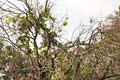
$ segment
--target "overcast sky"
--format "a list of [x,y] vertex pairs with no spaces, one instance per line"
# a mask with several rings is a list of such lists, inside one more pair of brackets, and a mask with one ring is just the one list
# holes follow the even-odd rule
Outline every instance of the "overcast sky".
[[[58,15],[57,16],[63,17],[64,16],[67,14],[69,18],[68,22],[68,26],[66,27],[65,28],[65,29],[67,33],[68,38],[70,34],[70,37],[73,31],[74,30],[78,27],[80,23],[82,23],[87,24],[85,23],[89,22],[90,17],[92,17],[96,18],[100,20],[102,19],[102,20],[110,14],[114,12],[115,8],[116,10],[120,4],[120,0],[52,0],[50,1],[55,1],[56,5],[54,7],[54,13]],[[17,0],[13,1],[15,0],[8,0],[11,1],[15,2]],[[5,0],[0,0],[0,1],[4,1]]]
[[105,19],[105,17],[106,17],[110,14],[114,12],[115,8],[116,10],[120,4],[120,0],[57,0],[56,3],[56,9],[55,11],[61,15],[63,15],[67,13],[69,18],[69,24],[66,28],[67,33],[70,35],[71,35],[71,33],[75,28],[79,26],[80,23],[84,23],[88,22],[90,17],[93,17],[99,19]]

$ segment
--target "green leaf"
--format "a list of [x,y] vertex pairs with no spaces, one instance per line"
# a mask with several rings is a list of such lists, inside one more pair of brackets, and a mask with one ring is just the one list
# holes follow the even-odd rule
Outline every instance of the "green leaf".
[[51,16],[50,15],[50,19],[54,22],[55,22],[55,18]]
[[42,6],[38,6],[38,10],[42,10]]
[[13,19],[11,18],[13,17],[7,16],[6,17],[6,18],[9,23],[12,22]]
[[46,28],[47,24],[45,23],[44,22],[43,27]]
[[60,28],[58,28],[58,32],[62,32],[62,29]]
[[86,45],[85,41],[83,41],[82,40],[81,45]]
[[69,19],[67,16],[66,19]]
[[57,46],[57,40],[55,39],[53,39],[52,42],[54,46]]
[[41,34],[41,30],[39,26],[38,30],[38,34]]
[[65,21],[63,24],[63,26],[67,26],[69,24]]
[[44,13],[41,15],[45,18],[50,18],[50,17],[49,13]]
[[3,48],[4,44],[0,41],[0,50]]
[[58,53],[58,58],[64,58],[65,56],[65,54],[64,53],[60,53],[59,55]]

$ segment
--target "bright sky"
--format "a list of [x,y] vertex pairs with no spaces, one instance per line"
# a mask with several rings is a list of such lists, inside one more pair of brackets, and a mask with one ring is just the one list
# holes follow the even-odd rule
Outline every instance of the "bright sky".
[[57,0],[57,4],[55,5],[56,7],[55,11],[58,11],[56,12],[63,16],[67,13],[69,18],[69,24],[66,28],[66,30],[68,34],[69,35],[73,34],[71,33],[75,28],[79,26],[80,23],[84,23],[88,22],[90,17],[93,17],[99,19],[105,19],[105,17],[106,17],[110,14],[114,12],[115,8],[116,10],[120,4],[120,0]]
[[[114,12],[115,8],[116,10],[120,4],[120,0],[50,0],[52,1],[56,1],[55,3],[57,4],[54,6],[55,8],[54,10],[55,14],[59,14],[57,16],[63,17],[63,15],[64,17],[66,13],[67,14],[69,18],[68,22],[68,26],[66,27],[65,28],[65,29],[67,33],[66,37],[67,35],[69,37],[66,38],[69,38],[70,35],[71,37],[73,30],[74,30],[78,27],[80,23],[85,23],[85,25],[88,21],[89,22],[90,17],[93,17],[99,19],[100,21],[102,17],[102,20],[110,14]],[[8,1],[13,1],[14,3],[14,0],[10,0]],[[5,0],[0,0],[0,1],[4,1]],[[64,33],[63,35],[65,35]]]

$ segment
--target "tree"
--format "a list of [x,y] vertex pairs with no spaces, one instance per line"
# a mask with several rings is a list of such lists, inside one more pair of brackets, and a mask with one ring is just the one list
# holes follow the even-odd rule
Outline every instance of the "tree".
[[[90,45],[92,46],[90,47],[95,47],[96,45],[97,49],[93,50],[90,56],[92,57],[87,60],[92,62],[88,63],[90,62],[86,63],[91,65],[90,66],[89,69],[93,71],[92,72],[91,76],[93,77],[93,80],[95,79],[95,80],[97,79],[102,80],[106,79],[111,80],[118,80],[120,78],[120,74],[118,73],[120,73],[119,68],[120,67],[119,62],[120,64],[119,57],[120,55],[119,54],[120,50],[119,49],[120,46],[119,41],[119,34],[120,28],[119,30],[120,23],[119,25],[120,21],[119,18],[120,16],[117,14],[119,14],[119,10],[116,10],[115,13],[115,15],[110,15],[110,18],[108,19],[108,23],[100,23],[100,24],[96,29],[91,36],[92,39],[91,39],[92,44],[93,42],[95,43]],[[98,39],[96,40],[93,39]],[[90,68],[91,67],[92,65],[92,68]],[[96,76],[93,76],[94,75]]]
[[[90,22],[90,26],[88,25],[89,26],[80,25],[79,27],[81,30],[78,35],[74,40],[70,40],[65,42],[62,42],[60,38],[61,38],[60,34],[65,26],[68,24],[67,21],[68,18],[65,15],[64,21],[57,21],[56,17],[52,14],[52,10],[53,4],[50,3],[49,0],[46,0],[42,2],[38,0],[16,0],[16,1],[21,4],[16,4],[7,0],[5,1],[7,2],[1,1],[0,2],[0,9],[3,14],[1,14],[0,20],[0,73],[2,73],[1,79],[8,80],[12,80],[10,79],[17,80],[71,80],[102,80],[107,79],[111,80],[115,79],[115,80],[119,79],[120,76],[119,71],[119,46],[120,48],[119,39],[119,29],[116,27],[119,27],[119,21],[116,17],[113,19],[108,23],[103,23],[95,19]],[[84,40],[80,38],[86,35],[85,40]],[[94,25],[98,27],[94,29]],[[88,26],[91,27],[87,29]],[[77,29],[75,31],[79,29],[77,27]],[[115,21],[117,20],[118,22]]]
[[[57,39],[58,32],[60,32],[62,26],[66,26],[67,24],[67,22],[63,22],[63,24],[61,24],[61,26],[56,27],[55,28],[56,23],[56,19],[52,16],[51,11],[52,6],[49,2],[48,0],[44,1],[44,5],[41,5],[39,1],[37,0],[19,0],[15,1],[21,3],[21,8],[12,2],[11,2],[8,0],[7,1],[7,3],[1,2],[3,1],[0,2],[1,4],[0,8],[2,12],[4,12],[3,16],[0,18],[1,22],[0,27],[1,31],[0,36],[3,41],[1,43],[1,48],[3,51],[1,55],[1,60],[1,64],[5,64],[0,66],[4,68],[5,69],[1,69],[1,71],[1,72],[5,74],[5,78],[4,79],[7,77],[9,79],[18,79],[22,78],[31,79],[38,79],[36,80],[45,79],[50,79],[51,77],[55,72],[55,66],[54,61],[56,57],[59,52],[58,44],[60,44]],[[2,46],[4,43],[4,47]],[[6,58],[4,59],[2,59],[2,58]]]

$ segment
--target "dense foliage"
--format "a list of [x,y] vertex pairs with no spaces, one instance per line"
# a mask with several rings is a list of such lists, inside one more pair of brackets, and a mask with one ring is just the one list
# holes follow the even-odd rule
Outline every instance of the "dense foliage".
[[[73,40],[66,41],[64,42],[60,39],[62,39],[61,31],[62,32],[64,27],[68,24],[67,21],[68,17],[64,17],[63,21],[58,21],[56,17],[52,14],[52,10],[53,4],[47,0],[43,1],[42,3],[38,0],[17,0],[15,1],[21,4],[21,6],[13,3],[8,0],[5,2],[0,1],[0,11],[2,12],[0,18],[0,69],[1,77],[0,79],[9,80],[106,80],[104,79],[111,80],[119,80],[120,78],[120,9],[115,11],[115,14],[109,16],[109,19],[107,19],[107,23],[100,21],[91,18],[90,23],[90,28],[87,29],[85,25],[81,25],[78,27],[82,30],[81,31],[77,37]],[[84,40],[80,38],[86,35],[85,40]]]

